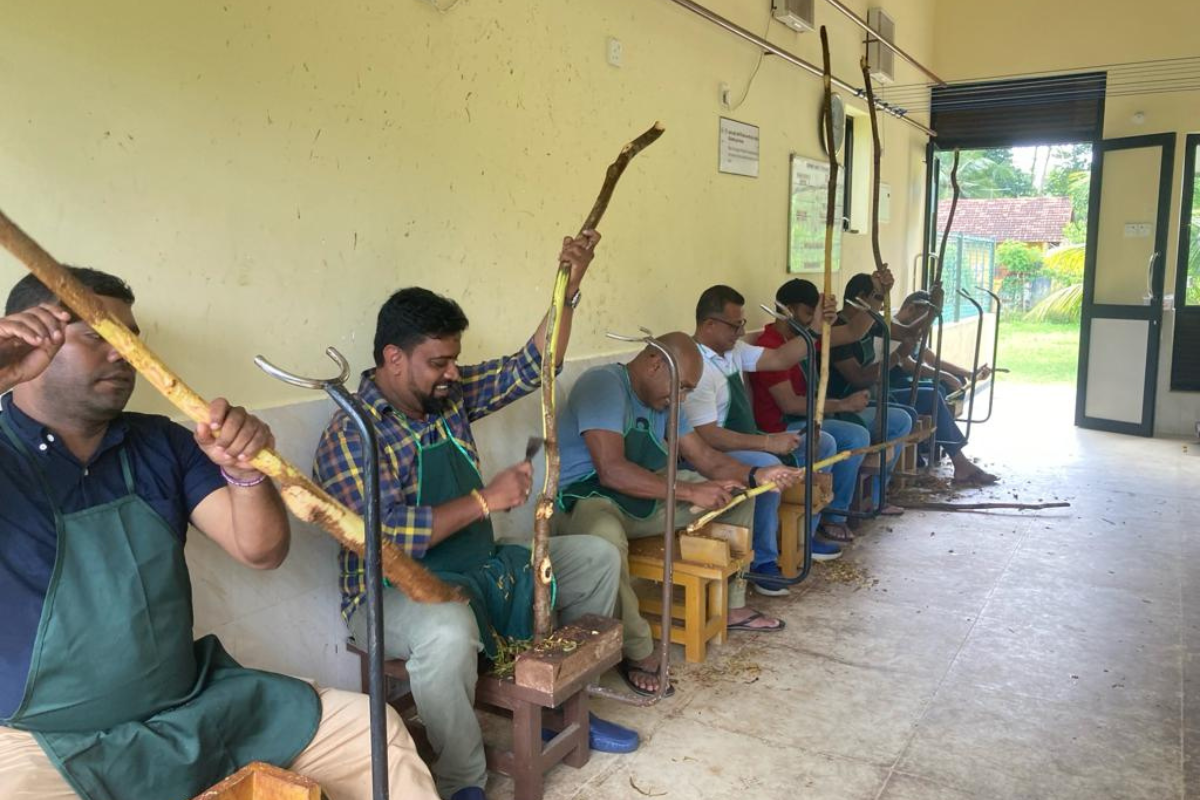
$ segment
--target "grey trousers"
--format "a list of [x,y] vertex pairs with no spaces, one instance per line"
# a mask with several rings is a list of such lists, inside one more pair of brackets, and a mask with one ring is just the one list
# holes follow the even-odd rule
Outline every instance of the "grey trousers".
[[[432,768],[439,795],[446,799],[461,788],[486,786],[486,762],[480,726],[473,710],[479,653],[483,650],[475,618],[467,603],[419,604],[410,600],[399,590],[384,591],[385,658],[406,658],[413,697],[436,756]],[[593,536],[554,537],[550,543],[550,553],[558,584],[556,605],[559,621],[566,624],[588,613],[611,617],[615,605],[620,571],[620,556],[615,547]],[[366,613],[360,609],[350,617],[350,631],[357,641],[366,642]]]
[[[580,499],[569,514],[556,514],[553,518],[555,534],[581,535],[588,534],[612,543],[620,552],[620,584],[616,611],[623,624],[624,656],[631,660],[641,660],[653,653],[653,641],[649,624],[641,615],[636,592],[632,586],[627,561],[629,540],[663,535],[665,525],[665,505],[660,502],[654,514],[644,520],[630,516],[612,501],[603,497]],[[718,519],[722,522],[753,529],[754,499],[734,508]],[[677,529],[683,528],[705,512],[693,512],[687,503],[676,506],[675,523]],[[677,480],[696,482],[705,480],[698,473],[680,470]]]

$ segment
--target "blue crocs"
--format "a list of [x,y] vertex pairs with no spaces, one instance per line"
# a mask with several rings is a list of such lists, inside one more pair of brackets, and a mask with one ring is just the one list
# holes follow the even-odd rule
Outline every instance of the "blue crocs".
[[786,596],[790,594],[789,588],[790,582],[784,577],[778,564],[774,562],[769,562],[757,567],[752,567],[751,571],[747,576],[747,580],[758,594],[771,597]]
[[639,734],[634,730],[600,718],[593,713],[589,713],[589,744],[592,750],[600,752],[621,754],[630,753],[638,749],[640,742]]
[[[639,734],[635,731],[612,722],[601,719],[593,713],[589,713],[589,747],[593,750],[600,752],[619,754],[631,753],[638,749],[640,742]],[[549,729],[543,729],[542,735],[543,741],[550,741],[557,733]]]
[[451,800],[487,800],[486,795],[482,787],[466,787],[457,791],[451,796]]

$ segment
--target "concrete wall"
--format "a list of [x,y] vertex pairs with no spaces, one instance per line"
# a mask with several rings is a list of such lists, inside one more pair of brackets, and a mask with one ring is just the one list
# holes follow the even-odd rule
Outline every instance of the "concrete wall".
[[[1147,0],[1138,4],[1050,2],[1043,0],[1012,0],[1002,3],[980,0],[956,0],[939,4],[935,17],[937,70],[947,79],[960,80],[1028,72],[1061,70],[1145,60],[1195,57],[1196,49],[1195,31],[1200,27],[1200,4],[1190,0]],[[1184,141],[1183,134],[1200,130],[1200,101],[1195,91],[1108,97],[1105,107],[1104,137],[1113,138],[1167,132],[1178,133],[1170,223],[1165,256],[1167,293],[1173,292],[1176,271]],[[1174,312],[1164,313],[1156,415],[1157,435],[1193,434],[1195,421],[1200,419],[1200,392],[1170,392],[1169,381]],[[1110,185],[1108,173],[1104,177],[1106,195],[1119,196],[1124,192],[1119,180]],[[1140,125],[1133,120],[1138,111],[1146,115]]]
[[[224,395],[262,411],[288,454],[306,468],[329,405],[260,375],[250,361],[259,352],[296,371],[326,374],[325,346],[337,345],[359,369],[368,365],[376,310],[388,292],[403,285],[421,284],[459,299],[473,319],[463,355],[468,362],[519,348],[546,307],[560,238],[578,227],[620,145],[660,119],[668,134],[631,167],[600,230],[605,234],[575,325],[568,376],[618,351],[603,331],[690,328],[696,295],[713,282],[732,283],[756,302],[771,298],[785,271],[789,155],[820,157],[816,128],[821,82],[771,57],[764,60],[741,108],[725,111],[717,101],[720,83],[740,97],[759,59],[757,51],[663,0],[462,0],[443,14],[424,0],[243,2],[0,0],[0,176],[0,206],[61,259],[122,274],[139,294],[136,312],[149,344],[205,396]],[[246,662],[354,687],[354,664],[342,651],[332,543],[300,525],[289,562],[271,575],[241,570],[198,535],[187,548],[197,595],[197,632],[215,631]],[[881,228],[884,252],[894,265],[909,264],[920,245],[924,137],[902,122],[883,122],[883,179],[892,185],[891,222]],[[526,435],[539,429],[536,399],[528,399],[477,428],[487,472],[519,459]],[[761,178],[717,174],[717,120],[723,114],[761,127]],[[712,9],[819,63],[819,40],[770,22],[768,0],[707,0]],[[905,46],[923,57],[931,54],[934,0],[894,0]],[[862,37],[845,19],[818,3],[820,21],[830,24],[836,74],[855,81]],[[867,225],[847,238],[838,286],[871,263]],[[530,528],[528,509],[502,520],[501,533],[521,539]],[[624,42],[624,67],[614,69],[604,59],[609,35]],[[167,410],[144,386],[132,403],[139,410]],[[10,286],[23,272],[3,256],[0,286]],[[850,3],[865,16],[867,0]]]

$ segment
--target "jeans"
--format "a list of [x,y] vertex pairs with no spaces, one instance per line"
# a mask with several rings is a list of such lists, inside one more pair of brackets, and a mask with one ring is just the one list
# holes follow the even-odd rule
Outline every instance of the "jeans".
[[[886,439],[890,440],[905,436],[911,432],[914,424],[914,417],[909,413],[910,409],[889,404],[886,431]],[[863,420],[873,440],[877,439],[877,416],[878,408],[873,404],[855,414]],[[872,490],[876,507],[880,504],[881,495],[880,490],[880,482],[877,476],[872,483]],[[888,464],[888,472],[890,477],[900,454],[901,448],[897,447],[895,452]]]
[[[916,406],[917,411],[934,419],[937,431],[936,435],[938,444],[942,448],[953,458],[961,451],[965,438],[958,426],[950,409],[942,393],[930,387],[921,387],[918,391]],[[910,396],[909,389],[901,392],[892,392],[893,401],[907,403]],[[936,403],[936,415],[933,409]]]
[[[870,437],[866,429],[859,425],[835,419],[824,419],[818,449],[818,460],[822,460],[838,452],[867,445]],[[864,456],[858,455],[835,464],[823,471],[832,472],[834,493],[833,508],[843,510],[848,509],[853,499],[856,478]],[[827,509],[821,514],[834,522],[845,522],[845,515],[832,513]],[[788,430],[803,431],[805,426],[804,420],[789,421]],[[802,437],[801,446],[796,452],[797,462],[803,464],[804,445]],[[819,517],[814,515],[814,527]]]
[[[779,555],[778,545],[779,511],[781,496],[778,492],[767,492],[756,497],[754,502],[753,537],[754,558],[751,567],[751,571],[757,571],[760,566],[777,562]],[[761,451],[730,451],[725,454],[747,465],[762,468],[780,465],[781,461],[775,455]]]

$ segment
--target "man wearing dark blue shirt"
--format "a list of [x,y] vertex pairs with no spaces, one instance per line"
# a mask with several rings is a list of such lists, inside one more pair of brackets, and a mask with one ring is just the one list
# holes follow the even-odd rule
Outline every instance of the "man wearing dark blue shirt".
[[[135,372],[102,337],[64,309],[46,287],[30,276],[14,287],[0,322],[0,395],[0,453],[0,609],[0,797],[11,800],[190,798],[251,761],[266,761],[311,776],[337,800],[370,798],[369,735],[365,697],[315,689],[303,681],[240,667],[211,636],[192,642],[192,597],[182,545],[190,522],[246,567],[272,570],[285,560],[290,537],[286,513],[276,489],[249,462],[273,437],[265,424],[219,398],[210,408],[211,422],[192,433],[165,418],[123,411],[134,389]],[[394,716],[388,750],[393,796],[436,798],[431,778]],[[74,275],[95,292],[109,311],[136,333],[132,293],[122,280],[98,271],[73,268]]]

